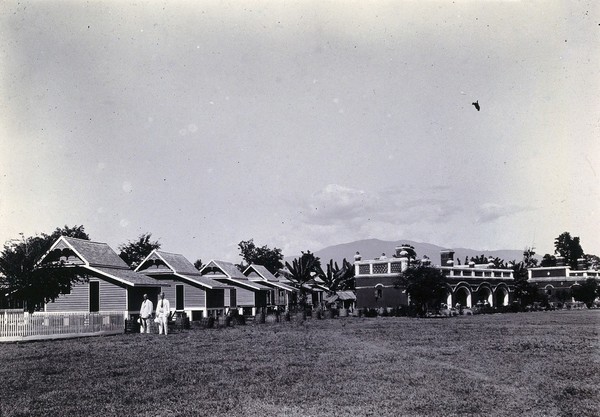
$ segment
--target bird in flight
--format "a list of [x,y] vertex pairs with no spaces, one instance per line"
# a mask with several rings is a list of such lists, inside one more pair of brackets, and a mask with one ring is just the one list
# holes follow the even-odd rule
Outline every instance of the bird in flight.
[[480,106],[478,102],[478,99],[477,101],[472,103],[472,105],[477,109],[475,110],[480,111]]

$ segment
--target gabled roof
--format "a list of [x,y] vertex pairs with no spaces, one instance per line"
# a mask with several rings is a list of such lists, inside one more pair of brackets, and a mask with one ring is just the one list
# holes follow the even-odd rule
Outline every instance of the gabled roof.
[[232,287],[207,277],[202,277],[199,272],[189,260],[182,255],[157,250],[153,250],[140,264],[135,271],[141,273],[151,276],[167,275],[178,278],[193,285],[200,286],[207,289],[221,289],[230,288]]
[[61,236],[52,246],[48,252],[44,255],[43,259],[58,246],[62,246],[61,243],[64,243],[68,248],[72,249],[79,258],[88,266],[98,266],[115,268],[130,269],[129,267],[108,244],[69,237],[65,236]]
[[250,280],[272,288],[277,288],[292,292],[297,290],[291,286],[291,282],[287,280],[283,280],[274,276],[267,268],[261,265],[251,264],[253,265],[248,266],[244,272],[244,275],[248,277]]
[[40,265],[48,257],[55,260],[55,256],[65,256],[75,258],[75,262],[70,265],[80,267],[82,272],[117,281],[128,286],[168,286],[142,274],[132,271],[128,266],[116,253],[112,248],[105,243],[96,242],[64,236],[60,236],[57,240],[40,260]]
[[213,279],[223,279],[232,284],[242,286],[252,290],[268,290],[272,289],[254,281],[250,281],[234,264],[228,262],[212,260],[200,270],[202,276]]
[[156,267],[161,265],[155,261],[160,260],[170,270],[174,273],[189,275],[196,275],[200,276],[200,273],[190,261],[182,255],[157,250],[153,250],[140,264],[136,269],[136,271],[150,274],[156,272],[151,269],[161,269]]
[[246,280],[247,278],[235,265],[229,262],[215,260],[211,260],[210,262],[203,267],[200,271],[201,275],[205,275],[208,273],[220,272],[223,275],[227,276],[228,278]]
[[263,279],[269,281],[277,282],[278,280],[267,268],[262,265],[252,264],[245,269],[244,274],[246,276],[250,276],[253,272],[259,276]]

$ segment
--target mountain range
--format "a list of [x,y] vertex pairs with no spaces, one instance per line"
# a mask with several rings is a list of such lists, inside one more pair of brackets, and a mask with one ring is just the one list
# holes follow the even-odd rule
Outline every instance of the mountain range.
[[[427,243],[417,242],[408,240],[388,241],[376,239],[365,239],[326,247],[313,253],[320,258],[323,265],[328,263],[331,258],[340,265],[344,258],[353,263],[355,252],[360,252],[363,260],[373,259],[380,256],[384,253],[389,257],[393,256],[395,252],[395,247],[403,244],[407,244],[414,247],[418,258],[423,258],[425,255],[430,258],[433,264],[440,264],[440,252],[445,249],[451,249],[455,251],[455,259],[460,260],[461,264],[464,264],[465,256],[469,258],[478,256],[482,254],[487,257],[497,257],[507,262],[515,260],[520,262],[523,257],[523,250],[504,249],[502,250],[481,250],[465,248],[449,248]],[[291,262],[291,261],[301,255],[285,257],[285,261]]]

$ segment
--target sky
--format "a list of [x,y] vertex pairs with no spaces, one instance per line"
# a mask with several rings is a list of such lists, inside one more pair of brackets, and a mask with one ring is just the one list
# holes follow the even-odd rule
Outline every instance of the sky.
[[8,1],[0,3],[0,242],[49,231],[63,225],[83,225],[92,239],[116,247],[150,231],[165,251],[183,254],[190,259],[239,261],[238,242],[245,240],[282,249],[286,257],[360,239],[408,240],[484,250],[536,248],[538,254],[552,253],[554,239],[565,230],[580,238],[584,252],[600,255],[600,3],[593,1],[296,1],[103,1]]

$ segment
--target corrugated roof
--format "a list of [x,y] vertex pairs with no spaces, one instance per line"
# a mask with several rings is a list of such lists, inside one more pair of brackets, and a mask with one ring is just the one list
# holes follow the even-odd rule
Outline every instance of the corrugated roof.
[[350,291],[340,291],[330,296],[324,298],[324,302],[325,301],[329,303],[332,303],[338,300],[343,301],[352,300],[350,301],[355,301],[356,299],[354,292]]
[[344,290],[346,291],[340,291],[336,292],[340,300],[344,301],[347,300],[356,300],[356,296],[354,292],[349,290]]
[[129,267],[108,244],[63,236],[61,239],[64,239],[90,266],[108,266],[108,267],[129,269]]

